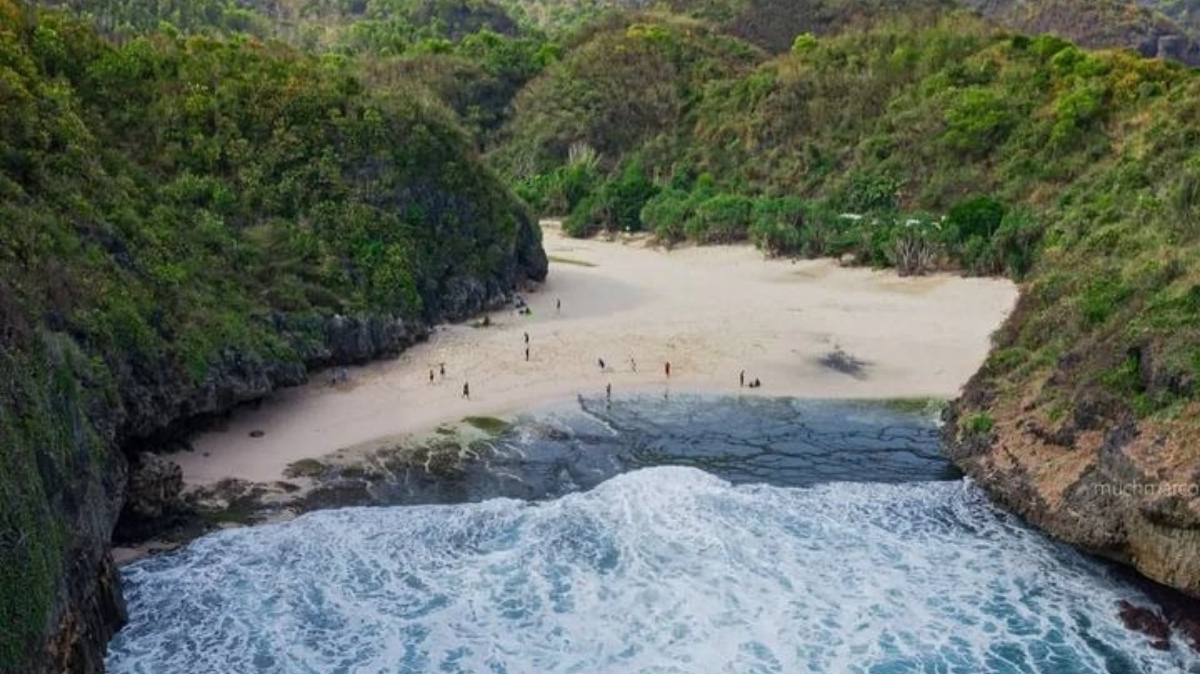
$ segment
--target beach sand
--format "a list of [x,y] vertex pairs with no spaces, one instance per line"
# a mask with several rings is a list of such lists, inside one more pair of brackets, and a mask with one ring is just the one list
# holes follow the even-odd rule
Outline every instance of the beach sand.
[[[952,398],[986,358],[990,336],[1012,308],[1018,291],[1010,281],[939,276],[899,278],[893,272],[841,267],[834,261],[768,260],[749,246],[682,248],[670,252],[649,246],[643,238],[614,242],[566,239],[554,224],[545,225],[545,247],[551,258],[550,277],[536,291],[526,294],[533,316],[504,311],[491,313],[492,327],[445,326],[398,358],[349,369],[349,382],[331,387],[326,376],[315,376],[310,384],[278,392],[255,410],[238,410],[224,426],[193,438],[193,450],[172,455],[189,485],[206,485],[230,477],[260,482],[279,480],[290,463],[385,438],[426,431],[441,423],[475,415],[502,415],[583,395],[600,397],[611,382],[614,397],[639,392],[702,392],[828,398]],[[862,368],[851,372],[829,366],[828,357],[840,350],[842,365],[856,359]],[[761,389],[739,389],[738,376],[743,369],[748,380],[761,379]],[[430,385],[427,375],[442,362],[447,374]],[[530,335],[530,360],[525,362],[524,332]],[[461,398],[463,381],[470,382],[471,400]]]

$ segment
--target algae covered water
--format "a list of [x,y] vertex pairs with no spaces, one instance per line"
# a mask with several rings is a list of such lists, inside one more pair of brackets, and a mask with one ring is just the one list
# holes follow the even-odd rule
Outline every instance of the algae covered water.
[[[938,457],[933,415],[919,410],[867,404],[685,398],[668,401],[634,399],[529,417],[501,437],[487,471],[505,480],[466,479],[460,502],[322,511],[283,524],[215,533],[174,554],[145,560],[124,569],[132,619],[110,649],[109,671],[123,673],[610,672],[860,672],[872,674],[922,672],[1171,672],[1195,667],[1188,651],[1151,649],[1145,636],[1126,630],[1116,614],[1117,601],[1145,599],[1103,565],[1053,542],[993,507]],[[502,493],[518,484],[531,498],[488,498],[486,487]],[[429,501],[435,493],[423,488],[406,497]]]

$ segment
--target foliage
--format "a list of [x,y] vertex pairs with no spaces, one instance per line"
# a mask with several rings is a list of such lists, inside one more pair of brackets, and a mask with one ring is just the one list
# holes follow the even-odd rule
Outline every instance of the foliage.
[[985,435],[991,432],[995,424],[993,417],[988,413],[984,412],[971,415],[964,420],[964,428],[968,434],[975,435]]
[[690,238],[701,243],[727,243],[744,240],[748,231],[750,217],[754,202],[748,197],[732,194],[717,194],[698,204],[693,215],[685,224],[685,230]]
[[798,253],[802,250],[805,237],[805,226],[809,209],[803,200],[793,197],[774,198],[764,197],[753,201],[749,234],[751,241],[758,247],[773,256]]
[[602,229],[612,232],[618,231],[631,232],[641,231],[643,227],[641,216],[643,208],[659,189],[647,176],[641,159],[635,156],[626,162],[616,174],[600,185],[596,191],[580,200],[571,211],[565,223],[565,230],[573,236],[586,236]]
[[686,239],[684,225],[692,216],[695,206],[688,191],[669,187],[662,190],[645,204],[640,215],[644,227],[655,234],[656,238],[669,245]]
[[[1119,51],[1091,52],[1051,36],[1027,37],[1001,33],[960,14],[932,20],[884,21],[870,30],[825,34],[773,59],[745,61],[708,49],[708,59],[728,58],[699,81],[670,59],[659,43],[633,45],[629,34],[598,30],[522,93],[505,141],[491,153],[507,171],[537,165],[553,171],[575,137],[607,138],[600,173],[611,175],[626,157],[637,155],[665,190],[642,209],[643,220],[665,240],[727,240],[747,236],[771,255],[850,255],[861,264],[896,266],[906,274],[951,268],[977,274],[1007,274],[1028,284],[1021,307],[997,338],[999,346],[1021,362],[986,376],[1006,395],[1039,390],[1048,408],[1097,384],[1086,372],[1114,371],[1128,352],[1150,342],[1173,373],[1160,379],[1179,389],[1169,396],[1139,391],[1138,413],[1157,414],[1200,393],[1193,346],[1200,334],[1183,301],[1195,280],[1200,173],[1195,140],[1200,137],[1200,78],[1181,67]],[[615,83],[603,54],[636,52],[648,81]],[[660,31],[639,29],[639,35],[696,49],[669,21]],[[697,197],[689,176],[712,175],[704,198]],[[625,114],[647,100],[663,103],[642,117]],[[772,199],[797,199],[781,214]],[[606,62],[605,73],[583,66],[586,62]]]
[[634,154],[640,154],[648,172],[659,168],[660,149],[648,146],[679,126],[688,108],[700,97],[707,82],[747,70],[760,56],[753,49],[737,41],[716,34],[702,26],[676,19],[654,24],[632,23],[602,30],[568,53],[515,97],[513,122],[504,129],[504,140],[492,150],[490,159],[506,175],[517,181],[548,172],[563,164],[572,145],[582,142],[598,151],[604,171],[613,171]]
[[122,469],[114,443],[131,434],[153,431],[152,410],[180,391],[217,391],[218,374],[235,367],[239,376],[285,380],[302,376],[306,364],[322,360],[323,323],[335,313],[421,321],[465,308],[447,305],[452,289],[467,285],[501,293],[520,271],[538,269],[538,237],[520,204],[473,155],[471,144],[451,117],[406,89],[371,90],[342,59],[308,57],[278,44],[160,34],[111,45],[82,23],[0,0],[0,273],[0,447],[0,671],[32,671],[48,627],[62,603],[64,563],[89,568],[110,533]]

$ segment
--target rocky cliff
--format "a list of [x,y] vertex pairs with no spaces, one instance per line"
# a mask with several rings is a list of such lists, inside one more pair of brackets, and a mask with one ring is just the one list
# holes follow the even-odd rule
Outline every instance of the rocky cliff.
[[[1127,401],[1098,385],[1076,385],[1067,405],[1045,405],[1048,390],[1074,380],[1074,369],[1090,367],[1079,355],[1095,344],[1063,357],[1042,385],[1015,389],[989,366],[980,371],[945,413],[944,446],[951,459],[996,501],[1057,538],[1132,567],[1151,579],[1200,598],[1200,458],[1200,404],[1188,402],[1172,416],[1138,416]],[[1190,389],[1194,382],[1157,377],[1164,369],[1155,367],[1153,350],[1145,347],[1135,358],[1146,391]],[[1028,305],[1035,301],[1027,295],[997,342],[999,351],[1008,346],[1017,327],[1027,320]]]
[[119,582],[108,548],[118,518],[154,517],[165,504],[153,498],[126,499],[132,457],[135,486],[158,478],[142,452],[159,448],[197,421],[305,380],[316,368],[392,355],[424,337],[433,322],[464,317],[501,302],[519,283],[544,279],[547,267],[538,229],[521,206],[479,161],[452,118],[397,84],[386,93],[368,89],[343,61],[310,58],[277,45],[157,36],[112,46],[72,19],[0,0],[0,246],[0,658],[1,673],[102,672],[107,641],[124,619]]
[[[358,362],[396,354],[427,335],[428,325],[387,316],[355,317],[334,316],[324,320],[324,340],[299,361],[246,358],[234,350],[199,384],[179,379],[162,372],[149,379],[132,378],[118,387],[120,399],[109,401],[88,399],[88,380],[97,374],[77,359],[83,352],[68,336],[48,332],[38,335],[33,358],[5,351],[2,362],[10,368],[25,360],[24,373],[5,368],[8,381],[37,380],[37,370],[54,372],[50,379],[33,383],[48,394],[44,399],[9,399],[0,411],[0,420],[11,422],[11,415],[22,415],[29,426],[43,426],[47,433],[24,448],[20,437],[3,436],[6,452],[28,450],[34,463],[22,477],[35,491],[5,503],[5,521],[0,553],[5,559],[5,624],[14,625],[34,614],[45,614],[49,621],[5,657],[3,672],[101,672],[108,641],[125,619],[119,579],[109,551],[109,540],[120,516],[124,527],[136,527],[140,516],[148,523],[162,516],[161,510],[140,509],[126,494],[144,495],[145,490],[127,483],[130,461],[146,460],[140,452],[173,441],[193,423],[208,416],[226,413],[238,404],[265,397],[277,388],[303,383],[315,367]],[[442,309],[449,315],[459,316],[502,302],[505,296],[464,293]],[[517,280],[545,278],[545,268],[518,267],[519,277],[461,280],[468,286],[479,290],[490,284],[507,287]],[[48,542],[38,527],[39,520],[56,529]],[[9,563],[22,558],[24,552],[35,565],[25,568]],[[58,420],[67,420],[67,428],[54,430]],[[18,457],[6,456],[6,469]]]

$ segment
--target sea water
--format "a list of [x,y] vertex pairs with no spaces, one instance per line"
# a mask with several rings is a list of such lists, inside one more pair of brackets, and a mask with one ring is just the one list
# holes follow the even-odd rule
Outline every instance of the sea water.
[[[320,511],[283,524],[220,532],[198,540],[180,552],[144,560],[123,569],[131,621],[111,645],[108,667],[117,674],[505,672],[651,673],[766,672],[859,673],[1157,672],[1200,671],[1193,655],[1181,644],[1163,652],[1123,626],[1117,614],[1118,601],[1148,601],[1109,567],[1045,537],[989,504],[978,488],[958,476],[936,454],[936,427],[930,413],[866,404],[688,398],[665,401],[635,399],[528,418],[499,440],[490,470],[514,475],[503,482],[474,481],[465,502]],[[485,498],[488,485],[522,484],[533,498]],[[534,468],[516,471],[522,454]]]

